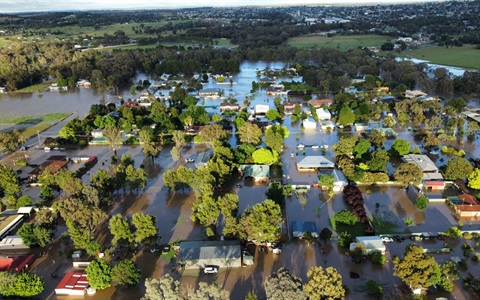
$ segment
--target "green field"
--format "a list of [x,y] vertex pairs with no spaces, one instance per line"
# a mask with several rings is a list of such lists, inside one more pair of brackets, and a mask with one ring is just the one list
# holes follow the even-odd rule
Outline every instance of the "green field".
[[411,57],[423,60],[426,60],[432,63],[450,66],[454,66],[469,69],[480,69],[480,49],[475,49],[475,46],[467,44],[461,47],[451,47],[447,48],[445,47],[431,46],[409,51],[401,54],[402,57]]
[[71,113],[52,113],[48,114],[39,115],[31,116],[24,116],[16,117],[3,114],[0,114],[0,124],[11,124],[16,125],[29,124],[52,123],[67,117]]
[[329,37],[313,35],[296,37],[295,37],[288,40],[288,44],[291,46],[301,48],[311,48],[322,47],[337,48],[341,50],[347,50],[352,48],[363,47],[381,46],[384,42],[391,41],[391,37],[386,36],[374,35],[360,35],[338,36]]

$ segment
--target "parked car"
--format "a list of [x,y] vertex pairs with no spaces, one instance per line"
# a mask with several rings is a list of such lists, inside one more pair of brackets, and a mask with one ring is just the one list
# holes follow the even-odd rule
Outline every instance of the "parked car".
[[196,161],[192,158],[188,158],[184,160],[186,161],[184,162],[189,163],[193,163]]
[[305,145],[300,143],[300,144],[297,145],[297,149],[304,149],[305,147]]
[[273,248],[272,251],[272,253],[277,254],[281,254],[282,250],[279,248]]
[[386,237],[381,237],[381,240],[385,243],[392,243],[394,240],[392,238],[388,237],[384,236]]
[[313,146],[312,144],[312,149],[319,149],[319,145],[318,144],[314,144]]
[[217,274],[218,272],[218,266],[206,266],[204,269],[204,273],[207,274]]
[[162,254],[168,254],[170,251],[170,246],[168,245],[164,247],[162,251]]

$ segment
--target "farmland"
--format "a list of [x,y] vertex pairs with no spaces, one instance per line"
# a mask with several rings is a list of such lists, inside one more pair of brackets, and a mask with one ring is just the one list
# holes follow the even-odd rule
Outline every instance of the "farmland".
[[324,36],[313,35],[303,36],[292,38],[288,40],[288,45],[299,48],[311,48],[320,47],[337,48],[341,50],[347,50],[353,48],[362,47],[366,47],[379,46],[386,42],[391,40],[391,38],[387,36],[375,35],[360,35],[338,36],[328,37]]

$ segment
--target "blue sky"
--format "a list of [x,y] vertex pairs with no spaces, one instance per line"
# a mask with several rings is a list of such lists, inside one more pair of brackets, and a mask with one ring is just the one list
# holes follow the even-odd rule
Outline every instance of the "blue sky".
[[378,1],[362,0],[276,0],[204,0],[200,1],[196,0],[169,1],[165,0],[73,0],[66,0],[62,1],[56,0],[0,0],[0,13],[19,12],[46,11],[59,10],[88,10],[111,9],[145,9],[150,8],[155,9],[168,9],[203,6],[220,6],[224,7],[233,6],[264,5],[292,5],[315,4],[352,4],[393,3],[405,3],[420,2],[420,0],[382,0]]

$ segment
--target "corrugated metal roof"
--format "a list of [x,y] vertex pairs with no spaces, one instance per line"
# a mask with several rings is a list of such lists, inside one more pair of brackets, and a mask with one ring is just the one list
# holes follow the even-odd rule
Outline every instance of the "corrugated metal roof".
[[185,242],[181,242],[180,246],[179,255],[179,261],[195,260],[204,259],[224,259],[241,258],[241,247],[239,241],[187,241]]

